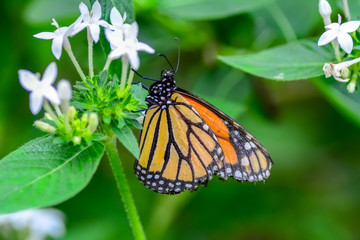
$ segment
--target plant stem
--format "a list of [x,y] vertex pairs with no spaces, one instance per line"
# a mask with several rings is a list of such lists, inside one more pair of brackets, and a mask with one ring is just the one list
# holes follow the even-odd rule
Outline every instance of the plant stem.
[[65,50],[68,54],[76,69],[81,78],[84,82],[86,81],[86,77],[81,68],[73,53],[69,40],[66,38],[64,39],[64,43],[63,45]]
[[89,70],[89,74],[91,79],[92,79],[94,75],[93,60],[93,40],[91,35],[90,32],[89,28],[87,28],[87,32],[88,46],[88,54]]
[[349,22],[351,19],[350,13],[349,9],[348,0],[343,0],[343,3],[345,15],[346,18]]
[[129,77],[128,79],[127,86],[131,86],[133,79],[134,75],[134,71],[130,70]]
[[125,210],[127,214],[129,222],[133,232],[134,238],[137,240],[142,240],[146,239],[144,231],[141,224],[139,216],[136,209],[134,200],[130,191],[130,187],[129,186],[123,170],[123,167],[120,160],[116,146],[116,139],[115,135],[111,136],[109,135],[105,145],[108,158],[110,162],[120,195],[124,205]]
[[337,40],[333,40],[335,41],[332,41],[332,45],[334,50],[336,59],[338,63],[342,62],[341,58],[341,54],[339,48],[339,44]]
[[44,102],[43,106],[46,112],[50,115],[52,119],[58,127],[60,124],[60,123],[58,119],[58,117],[53,111],[51,108],[51,107],[47,100],[44,100]]
[[108,57],[104,67],[103,70],[103,71],[107,70],[108,71],[110,65],[112,61],[113,60]]
[[122,70],[121,77],[120,88],[120,92],[121,92],[125,89],[127,74],[128,70],[129,62],[126,56],[123,56],[122,59]]
[[270,13],[279,27],[287,41],[288,42],[294,41],[297,40],[296,34],[287,18],[283,12],[280,8],[276,3],[274,3],[270,5],[268,9]]

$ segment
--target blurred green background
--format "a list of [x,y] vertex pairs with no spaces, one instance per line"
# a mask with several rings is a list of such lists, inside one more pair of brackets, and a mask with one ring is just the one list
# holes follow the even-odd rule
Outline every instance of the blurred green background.
[[[139,182],[133,172],[134,158],[123,148],[119,149],[142,222],[149,239],[358,239],[360,235],[359,221],[360,179],[360,135],[359,124],[334,107],[310,81],[278,82],[257,78],[225,65],[216,60],[217,55],[251,53],[282,44],[294,37],[283,29],[291,28],[298,39],[310,37],[317,38],[323,31],[323,22],[317,11],[318,1],[313,0],[295,1],[280,0],[276,1],[214,0],[179,1],[167,0],[135,0],[134,5],[137,21],[140,27],[139,40],[148,43],[159,53],[164,53],[175,65],[177,58],[177,42],[173,39],[176,35],[181,41],[181,63],[176,77],[179,86],[189,90],[211,102],[238,121],[260,140],[270,153],[274,162],[271,177],[264,183],[238,183],[232,179],[222,182],[215,177],[206,188],[202,187],[195,193],[185,193],[175,196],[164,196],[150,191]],[[32,35],[44,31],[53,31],[50,18],[55,17],[61,26],[71,24],[79,14],[78,0],[38,0],[26,1],[17,0],[13,1],[1,1],[0,10],[2,18],[1,30],[0,87],[0,159],[30,139],[43,135],[31,125],[42,115],[33,116],[29,109],[28,93],[19,84],[17,73],[19,68],[42,73],[47,65],[55,59],[50,51],[51,41],[35,39]],[[131,231],[107,160],[104,158],[96,174],[88,186],[79,195],[55,207],[64,211],[67,217],[67,234],[63,239],[132,239]],[[141,61],[140,73],[149,77],[158,78],[161,70],[169,67],[162,57],[140,53]],[[65,52],[57,63],[59,70],[58,79],[64,78],[75,82],[79,78]],[[70,40],[76,55],[86,70],[87,50],[85,31]],[[100,71],[106,60],[101,48],[98,44],[95,48],[95,65]],[[333,8],[333,20],[340,5],[338,1],[329,1]],[[209,2],[216,5],[221,2],[218,9],[213,7],[208,8]],[[321,77],[312,81],[326,81]],[[246,8],[245,2],[252,6]]]

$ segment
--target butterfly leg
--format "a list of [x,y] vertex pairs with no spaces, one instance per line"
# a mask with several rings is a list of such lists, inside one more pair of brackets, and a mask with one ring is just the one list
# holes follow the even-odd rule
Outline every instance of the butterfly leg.
[[144,89],[148,90],[149,88],[141,82],[133,82],[132,85],[135,84],[136,84],[140,83]]

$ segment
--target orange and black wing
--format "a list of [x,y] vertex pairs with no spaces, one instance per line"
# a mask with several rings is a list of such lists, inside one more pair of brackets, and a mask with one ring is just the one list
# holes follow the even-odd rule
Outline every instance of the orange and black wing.
[[269,177],[271,168],[273,163],[266,149],[244,128],[227,115],[203,99],[185,90],[177,88],[177,92],[185,98],[196,111],[215,134],[218,141],[223,151],[225,157],[222,163],[222,167],[220,171],[221,178],[226,179],[230,176],[240,181],[246,180],[252,182],[257,181],[261,181]]
[[183,95],[174,92],[171,97],[171,104],[149,109],[146,112],[143,128],[140,139],[140,159],[135,161],[135,173],[139,180],[148,188],[156,192],[168,194],[175,194],[187,190],[193,191],[197,189],[200,184],[205,184],[215,175],[220,174],[225,156],[223,152],[223,149],[208,122],[206,122],[186,99]]

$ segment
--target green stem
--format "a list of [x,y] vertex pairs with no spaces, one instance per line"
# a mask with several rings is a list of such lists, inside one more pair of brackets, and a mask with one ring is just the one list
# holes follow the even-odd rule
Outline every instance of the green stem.
[[131,86],[133,79],[134,75],[134,71],[130,70],[129,77],[128,79],[127,86]]
[[343,0],[343,3],[345,16],[348,22],[349,20],[350,22],[351,18],[349,9],[348,0]]
[[120,92],[121,92],[125,89],[127,74],[128,70],[129,62],[126,56],[123,56],[122,59],[122,70],[121,77],[120,88]]
[[93,58],[93,40],[91,35],[90,32],[89,28],[87,28],[87,32],[88,46],[88,54],[89,70],[89,74],[91,79],[92,79],[94,75]]
[[336,59],[338,63],[342,62],[341,55],[339,48],[339,42],[338,44],[337,40],[333,40],[335,41],[332,41],[332,45],[334,50]]
[[63,45],[65,50],[68,54],[76,69],[81,78],[85,83],[86,81],[86,77],[81,68],[73,53],[69,40],[66,37],[64,40],[64,45]]
[[113,172],[117,185],[118,189],[124,205],[125,210],[127,214],[129,222],[133,232],[134,238],[137,240],[141,240],[146,239],[144,231],[141,224],[139,216],[136,209],[134,200],[130,191],[130,188],[127,181],[118,153],[116,145],[116,139],[115,134],[107,139],[105,146],[106,150]]
[[51,107],[47,100],[44,100],[44,102],[43,106],[46,112],[50,115],[52,119],[58,127],[59,125],[60,127],[60,120],[59,122],[58,117],[51,108]]
[[110,65],[112,61],[113,60],[108,57],[104,67],[103,70],[103,71],[107,70],[108,71]]
[[274,3],[270,6],[269,6],[268,10],[278,25],[284,36],[286,38],[287,42],[289,42],[297,40],[296,34],[287,18],[283,12],[276,3]]

